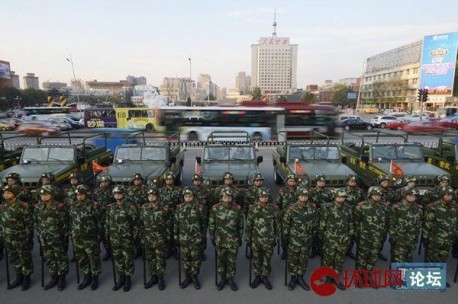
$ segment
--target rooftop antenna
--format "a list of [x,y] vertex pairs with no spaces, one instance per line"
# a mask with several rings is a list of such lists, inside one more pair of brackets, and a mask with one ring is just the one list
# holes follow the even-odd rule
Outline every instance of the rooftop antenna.
[[272,36],[275,37],[277,36],[276,29],[277,24],[276,21],[276,8],[274,11],[274,21],[272,25],[273,25],[273,31]]

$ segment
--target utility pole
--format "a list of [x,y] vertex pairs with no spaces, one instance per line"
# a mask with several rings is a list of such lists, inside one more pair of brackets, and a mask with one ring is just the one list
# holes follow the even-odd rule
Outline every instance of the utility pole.
[[[71,53],[70,55],[70,59],[68,58],[66,58],[67,61],[71,63],[72,70],[73,74],[73,76],[75,87],[77,86],[76,82],[76,78],[75,74],[74,65]],[[76,89],[77,102],[79,106],[80,103],[79,94],[79,87],[77,91]]]

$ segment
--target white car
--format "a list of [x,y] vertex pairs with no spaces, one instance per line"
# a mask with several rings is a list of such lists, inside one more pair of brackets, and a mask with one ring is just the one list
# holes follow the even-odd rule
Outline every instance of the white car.
[[[415,122],[420,121],[420,114],[411,114],[413,115],[408,115],[404,117],[404,118],[409,120],[413,122]],[[421,120],[428,120],[430,119],[429,115],[425,114],[423,114]]]
[[394,116],[388,115],[378,115],[380,116],[375,116],[375,117],[371,119],[371,123],[375,126],[382,128],[385,128],[387,124],[391,122],[398,121],[398,118]]

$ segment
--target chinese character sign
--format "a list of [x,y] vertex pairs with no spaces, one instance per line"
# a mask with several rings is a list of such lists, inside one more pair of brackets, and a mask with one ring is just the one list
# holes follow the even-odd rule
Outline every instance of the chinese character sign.
[[446,271],[446,263],[392,263],[392,269],[401,270],[403,274],[402,279],[403,282],[402,287],[397,286],[396,289],[415,290],[436,290],[445,291],[446,287],[446,280],[447,276]]
[[452,95],[456,65],[458,41],[458,32],[427,36],[424,36],[422,53],[420,79],[420,89],[428,89],[429,95]]

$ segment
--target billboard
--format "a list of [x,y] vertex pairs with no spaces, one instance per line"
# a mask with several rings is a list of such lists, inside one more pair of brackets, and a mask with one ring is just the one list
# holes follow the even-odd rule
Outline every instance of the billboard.
[[421,61],[420,84],[419,89],[428,89],[430,95],[452,95],[456,66],[458,39],[458,32],[452,32],[443,34],[424,36]]
[[0,79],[8,79],[8,81],[11,77],[10,68],[10,63],[5,61],[1,61],[0,59]]

